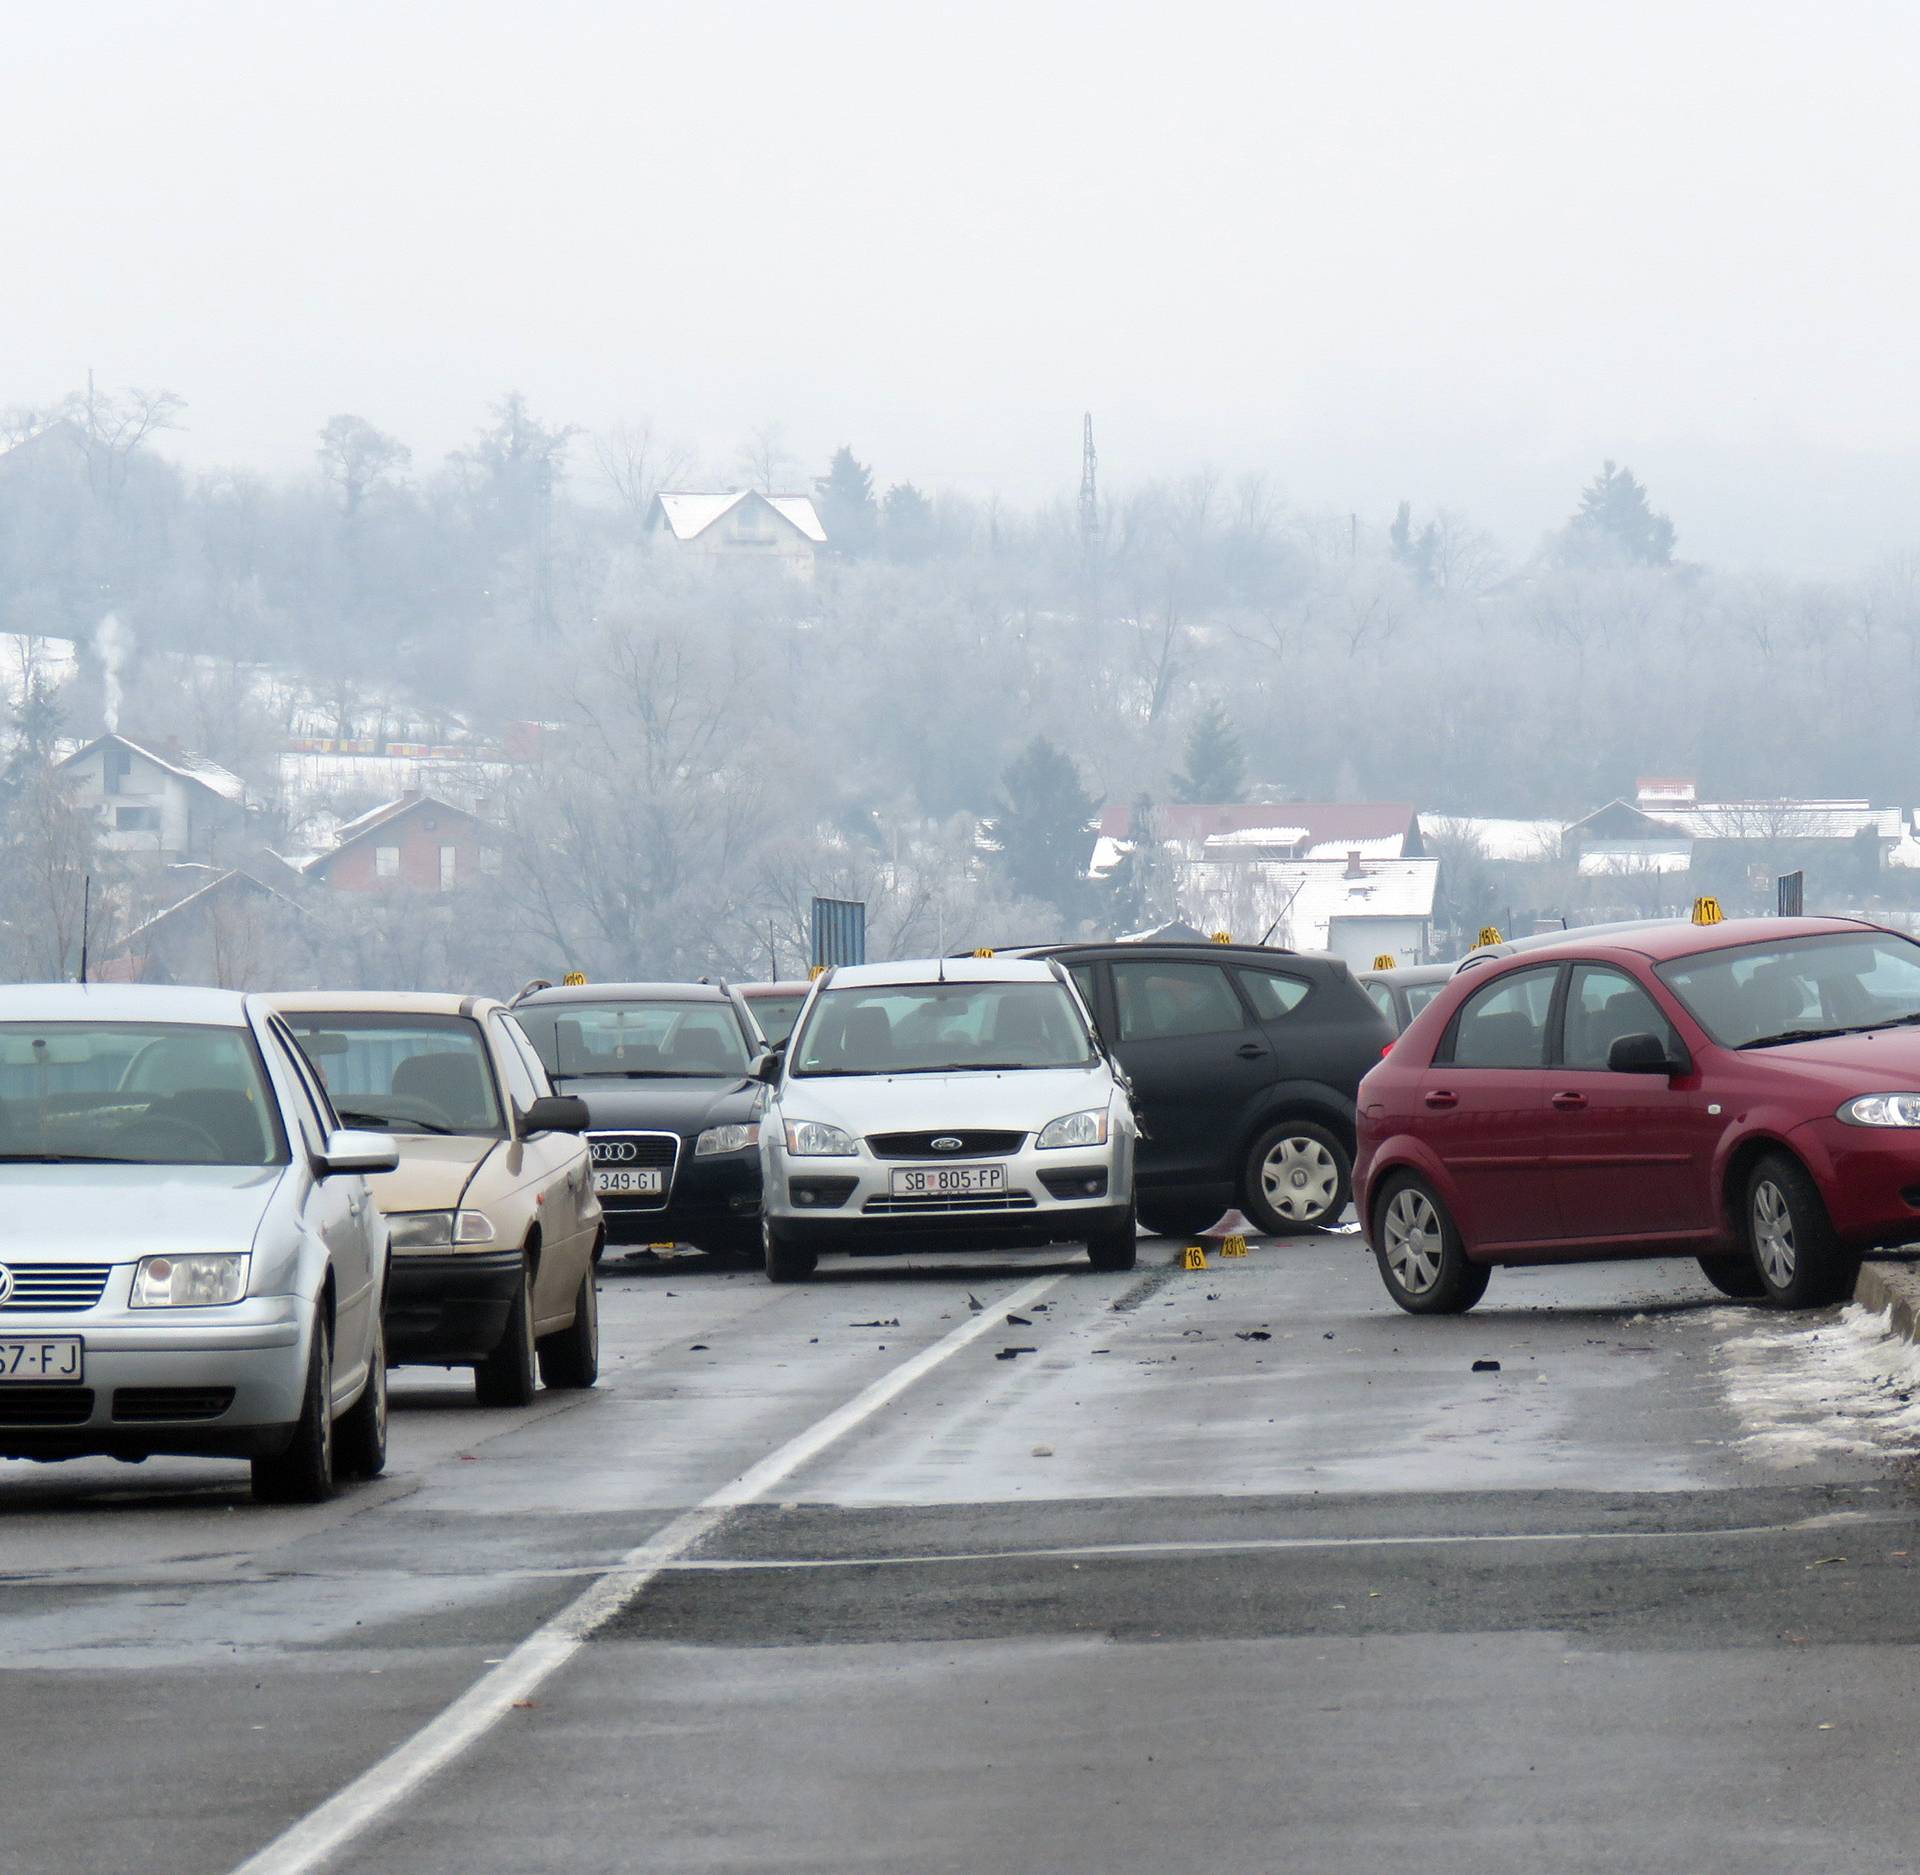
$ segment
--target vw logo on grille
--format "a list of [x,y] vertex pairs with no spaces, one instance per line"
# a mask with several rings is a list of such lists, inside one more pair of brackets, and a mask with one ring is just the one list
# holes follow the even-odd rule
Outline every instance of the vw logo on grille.
[[591,1157],[595,1163],[614,1163],[632,1161],[637,1155],[637,1147],[632,1141],[596,1141],[591,1144]]
[[961,1149],[964,1140],[956,1136],[946,1135],[932,1138],[929,1143],[931,1149],[939,1151],[956,1151]]
[[7,1301],[13,1293],[15,1282],[14,1273],[4,1265],[0,1265],[0,1303]]

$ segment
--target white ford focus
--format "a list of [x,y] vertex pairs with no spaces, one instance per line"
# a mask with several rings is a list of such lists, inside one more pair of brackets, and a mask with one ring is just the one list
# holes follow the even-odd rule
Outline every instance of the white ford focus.
[[788,1044],[765,1071],[773,1093],[761,1126],[766,1268],[772,1281],[791,1281],[810,1273],[822,1251],[891,1252],[1084,1243],[1096,1269],[1129,1270],[1136,1257],[1133,1179],[1136,1126],[1124,1081],[1107,1058],[1072,982],[1058,963],[1037,960],[965,959],[837,968],[816,983]]
[[316,1501],[331,1492],[335,1475],[372,1476],[384,1466],[386,1435],[384,1313],[389,1241],[366,1179],[397,1164],[391,1137],[341,1130],[325,1093],[281,1022],[260,999],[211,990],[108,986],[0,987],[0,1457],[51,1460],[88,1456],[208,1455],[251,1459],[254,1494],[273,1501]]

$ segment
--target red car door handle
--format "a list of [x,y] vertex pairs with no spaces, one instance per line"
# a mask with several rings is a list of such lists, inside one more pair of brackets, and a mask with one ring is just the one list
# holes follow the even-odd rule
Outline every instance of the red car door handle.
[[1559,1093],[1552,1097],[1552,1107],[1563,1111],[1582,1110],[1588,1106],[1587,1096],[1578,1092],[1569,1091]]
[[1456,1107],[1458,1098],[1453,1092],[1442,1090],[1434,1090],[1425,1094],[1424,1103],[1428,1108],[1442,1109]]

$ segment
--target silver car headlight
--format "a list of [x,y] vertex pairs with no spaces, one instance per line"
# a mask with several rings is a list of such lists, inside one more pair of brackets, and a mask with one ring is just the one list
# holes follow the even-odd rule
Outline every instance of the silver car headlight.
[[238,1302],[246,1295],[250,1253],[196,1253],[173,1256],[142,1257],[135,1267],[129,1301],[131,1307],[144,1308],[219,1306]]
[[854,1139],[842,1129],[825,1123],[789,1120],[785,1124],[787,1151],[794,1156],[854,1156],[857,1150]]
[[1049,1123],[1041,1130],[1036,1142],[1037,1149],[1082,1148],[1105,1145],[1108,1137],[1108,1111],[1104,1107],[1060,1116]]
[[759,1131],[757,1123],[742,1124],[726,1124],[706,1129],[696,1138],[695,1157],[742,1151],[757,1146]]
[[388,1215],[391,1245],[394,1250],[429,1250],[492,1242],[495,1236],[493,1225],[483,1212],[463,1209],[458,1211],[402,1212]]
[[1891,1092],[1858,1097],[1842,1105],[1836,1115],[1841,1121],[1860,1126],[1886,1128],[1920,1128],[1920,1093]]

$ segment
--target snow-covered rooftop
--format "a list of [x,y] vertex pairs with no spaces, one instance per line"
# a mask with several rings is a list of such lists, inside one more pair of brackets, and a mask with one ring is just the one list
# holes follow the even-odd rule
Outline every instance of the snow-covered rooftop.
[[698,537],[740,504],[751,501],[762,503],[811,541],[825,545],[826,535],[811,498],[802,494],[763,494],[752,489],[727,492],[685,492],[661,493],[657,498],[661,513],[676,538],[685,541]]

